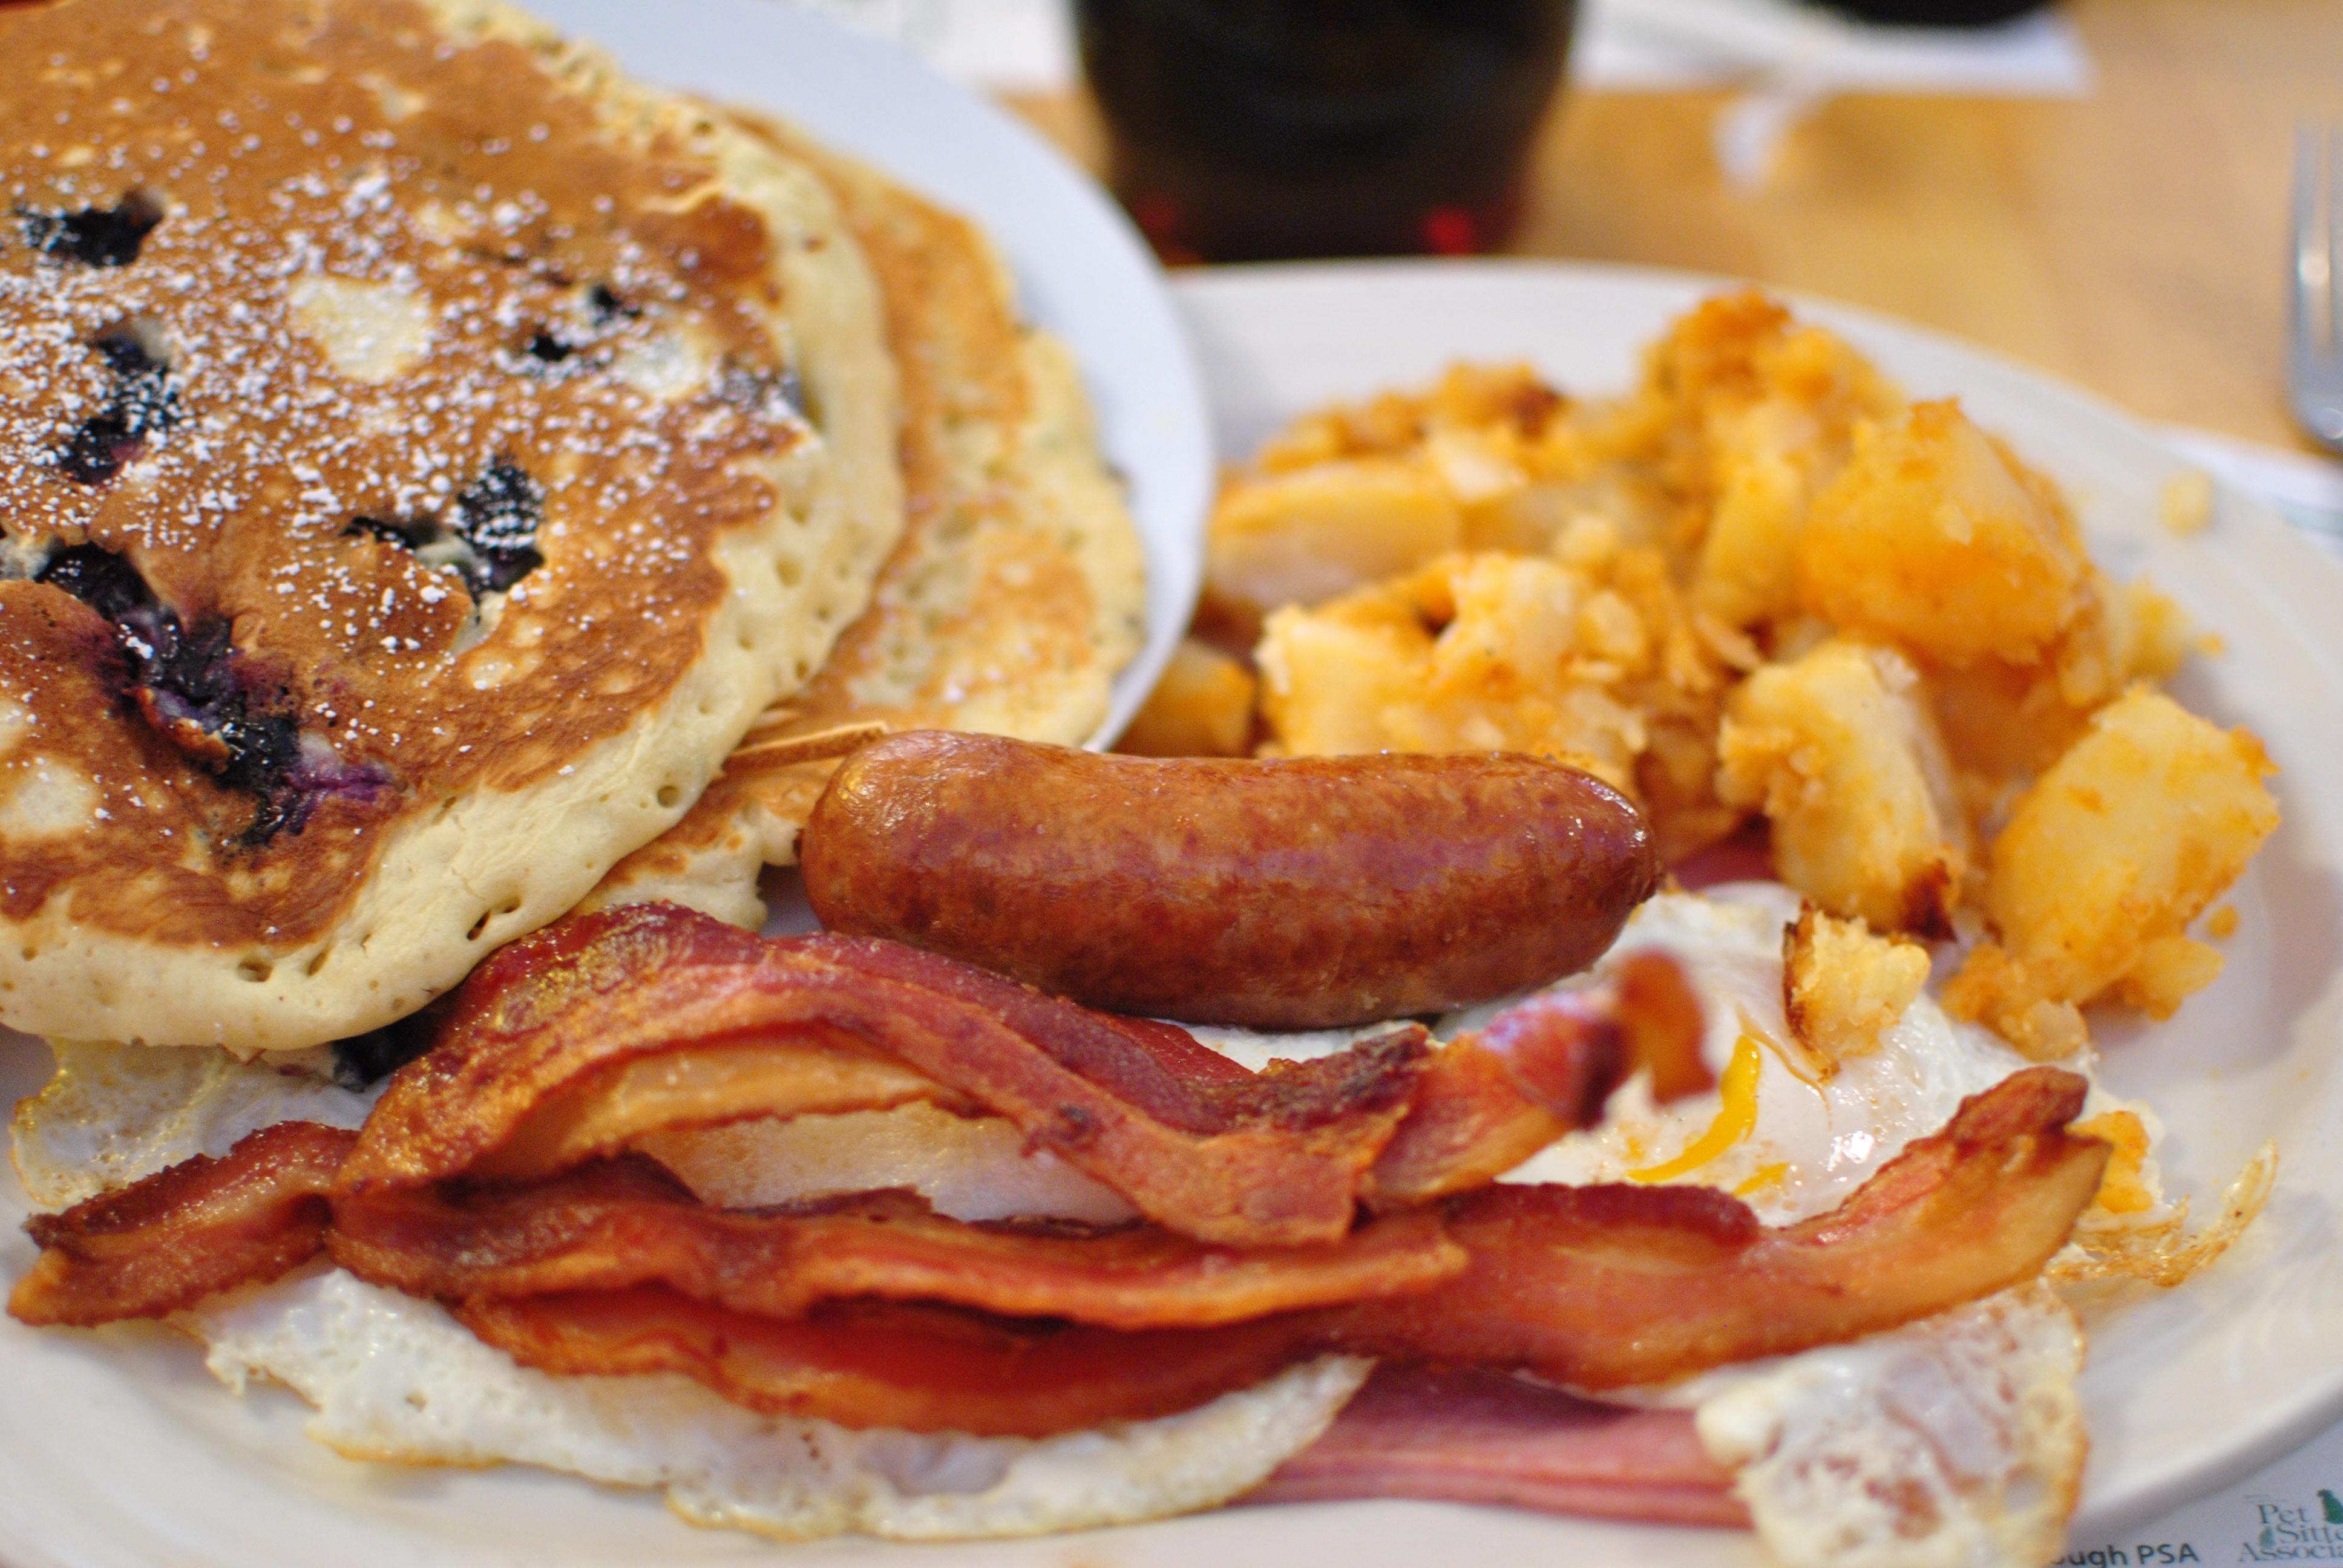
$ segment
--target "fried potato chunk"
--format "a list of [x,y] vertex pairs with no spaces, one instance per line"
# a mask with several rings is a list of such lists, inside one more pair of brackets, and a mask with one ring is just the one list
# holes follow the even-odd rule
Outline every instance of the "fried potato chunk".
[[2046,1059],[2070,1050],[2085,1038],[2078,1007],[2107,994],[2160,1018],[2219,973],[2221,955],[2186,936],[2186,927],[2227,889],[2280,819],[2263,779],[2276,771],[2258,739],[2244,729],[2224,730],[2145,688],[2128,693],[2096,714],[2085,734],[2019,799],[1990,852],[1983,907],[1999,939],[1973,951],[1945,993],[1947,1010],[1993,1026],[2028,1054]]
[[[1914,404],[1846,341],[1753,291],[1704,302],[1648,348],[1639,382],[1621,398],[1575,403],[1522,364],[1453,367],[1436,380],[1303,416],[1232,475],[1221,506],[1199,632],[1259,672],[1251,739],[1262,755],[1503,749],[1559,757],[1633,797],[1672,864],[1765,816],[1776,874],[1817,907],[1791,958],[1818,1061],[1861,1050],[1886,1023],[1924,955],[1894,937],[1998,936],[1971,950],[1955,988],[1970,1011],[2046,1060],[2086,1040],[2081,1006],[2098,998],[2163,1016],[2218,972],[2219,957],[2184,928],[2236,874],[2275,818],[2256,771],[2206,760],[2207,724],[2106,811],[2049,810],[2046,776],[2102,756],[2100,727],[2123,734],[2140,710],[2124,706],[2212,645],[2155,588],[2112,581],[2089,558],[2074,511],[2056,483],[1948,400]],[[1220,750],[1236,742],[1242,668],[1184,654],[1130,747]],[[2060,901],[2075,855],[2135,881]],[[1996,833],[2011,846],[1986,876],[1977,849]]]
[[1891,416],[1902,407],[1901,392],[1835,334],[1797,323],[1782,305],[1752,291],[1706,301],[1677,322],[1650,350],[1638,388],[1606,416],[1587,421],[1587,447],[1603,458],[1652,474],[1674,517],[1657,538],[1688,577],[1694,608],[1730,627],[1747,628],[1795,609],[1795,548],[1813,496],[1845,461],[1858,421]]
[[1989,656],[1960,668],[1929,668],[1926,680],[1956,771],[1976,786],[1980,818],[2016,786],[2029,782],[2077,740],[2093,713],[2137,684],[2163,681],[2177,671],[2192,649],[2194,629],[2176,603],[2146,583],[2107,584],[2093,574],[2082,608],[2041,660],[2022,664]]
[[1793,1033],[1829,1074],[1844,1060],[1876,1049],[1882,1032],[1895,1024],[1922,991],[1930,972],[1929,954],[1920,944],[1874,934],[1863,920],[1842,920],[1807,904],[1784,936],[1785,1014]]
[[1286,604],[1314,604],[1366,583],[1413,569],[1462,544],[1462,514],[1437,475],[1415,461],[1377,457],[1331,462],[1246,480],[1224,490],[1208,524],[1207,592],[1222,603],[1260,614]]
[[1394,392],[1307,416],[1267,443],[1250,464],[1230,475],[1208,527],[1207,601],[1226,624],[1254,628],[1268,612],[1287,604],[1313,605],[1362,585],[1416,569],[1445,552],[1499,548],[1542,554],[1567,522],[1587,510],[1631,511],[1614,494],[1616,484],[1581,484],[1594,460],[1566,417],[1569,403],[1523,365],[1458,366],[1421,393]]
[[1115,747],[1124,753],[1145,756],[1243,756],[1249,751],[1257,691],[1257,679],[1241,660],[1192,637],[1179,644],[1156,686]]
[[1314,612],[1291,608],[1271,616],[1259,656],[1265,680],[1262,706],[1277,744],[1287,755],[1389,749],[1411,751],[1513,750],[1560,756],[1624,789],[1646,739],[1641,716],[1614,691],[1623,660],[1639,660],[1647,653],[1644,625],[1625,601],[1558,563],[1536,558],[1458,554],[1395,583],[1361,591]]
[[1657,553],[1622,546],[1607,525],[1591,519],[1567,531],[1551,558],[1490,552],[1453,554],[1404,578],[1356,591],[1312,610],[1292,606],[1271,616],[1257,654],[1272,754],[1331,754],[1387,749],[1423,752],[1508,750],[1558,757],[1634,795],[1656,726],[1683,739],[1712,729],[1724,670],[1697,635]]
[[1487,432],[1508,431],[1522,443],[1537,444],[1554,431],[1556,417],[1568,411],[1571,401],[1544,383],[1528,365],[1517,362],[1493,365],[1457,364],[1423,391],[1389,390],[1355,404],[1338,404],[1302,417],[1263,444],[1250,465],[1256,473],[1280,473],[1340,459],[1410,453],[1434,430],[1469,428]]
[[1968,863],[1967,825],[1956,802],[1941,739],[1911,663],[1891,649],[1832,639],[1790,663],[1762,668],[1731,695],[1719,745],[1718,796],[1727,803],[1761,809],[1772,821],[1775,855],[1782,879],[1832,915],[1865,920],[1878,930],[1947,936],[1956,896]]
[[2054,640],[2080,609],[2088,565],[2074,521],[2056,487],[1972,423],[1953,400],[1916,404],[1905,418],[1860,429],[1850,463],[1815,500],[1795,553],[1799,598],[1805,608],[1846,631],[1890,643],[1922,659],[1957,667],[1988,657],[2028,663]]

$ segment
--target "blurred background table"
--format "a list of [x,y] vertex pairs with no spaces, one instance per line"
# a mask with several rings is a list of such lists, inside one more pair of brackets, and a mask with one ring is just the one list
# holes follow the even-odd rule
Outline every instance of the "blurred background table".
[[[1824,294],[1952,332],[2077,381],[2144,416],[2308,450],[2286,411],[2282,373],[2287,301],[2282,288],[2292,126],[2298,118],[2343,118],[2343,0],[2069,0],[2097,76],[2087,96],[2056,99],[1853,95],[1828,99],[1792,126],[1762,180],[1746,189],[1725,179],[1715,153],[1715,125],[1733,92],[1570,90],[1542,133],[1528,209],[1513,253],[1705,269]],[[1011,104],[1088,167],[1103,166],[1103,129],[1083,93],[1007,94]]]

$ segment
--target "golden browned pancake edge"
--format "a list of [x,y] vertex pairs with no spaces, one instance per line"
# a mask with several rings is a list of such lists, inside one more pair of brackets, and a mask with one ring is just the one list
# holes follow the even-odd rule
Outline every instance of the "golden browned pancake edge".
[[1068,744],[1083,743],[1105,718],[1113,678],[1144,639],[1143,556],[1119,484],[1103,462],[1078,373],[1062,343],[1019,319],[1011,277],[980,228],[855,162],[822,149],[789,126],[741,115],[758,133],[810,163],[832,186],[879,278],[903,387],[907,528],[866,610],[807,688],[768,717],[680,825],[623,861],[591,896],[590,904],[669,899],[749,927],[764,919],[756,880],[763,866],[793,864],[798,833],[835,763],[772,764],[753,749],[855,724],[972,729]]
[[628,83],[600,56],[488,0],[60,0],[0,15],[0,172],[9,209],[0,269],[0,1021],[39,1033],[252,1050],[300,1048],[388,1023],[456,981],[484,952],[566,910],[618,859],[679,819],[756,714],[820,667],[901,530],[895,377],[870,271],[820,179],[699,106]]

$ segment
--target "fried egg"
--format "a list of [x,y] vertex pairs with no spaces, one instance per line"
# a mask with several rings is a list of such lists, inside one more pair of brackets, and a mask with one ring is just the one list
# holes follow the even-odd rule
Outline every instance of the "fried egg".
[[55,1068],[41,1091],[17,1104],[11,1121],[11,1160],[32,1201],[37,1207],[55,1211],[142,1179],[196,1155],[222,1156],[248,1133],[280,1121],[300,1119],[353,1130],[361,1124],[380,1091],[350,1091],[331,1079],[329,1050],[286,1053],[264,1061],[240,1062],[222,1050],[52,1041]]
[[678,1176],[704,1203],[734,1209],[779,1205],[841,1193],[893,1189],[916,1191],[939,1213],[969,1222],[1039,1216],[1101,1225],[1139,1218],[1122,1196],[1044,1150],[1029,1146],[1021,1130],[1001,1117],[961,1117],[925,1103],[914,1103],[889,1110],[752,1120],[710,1129],[654,1134],[636,1144]]
[[[1676,959],[1700,997],[1706,1023],[1703,1057],[1718,1080],[1715,1089],[1657,1107],[1640,1077],[1614,1094],[1599,1126],[1561,1139],[1501,1180],[1534,1182],[1688,1182],[1715,1187],[1740,1197],[1768,1224],[1790,1223],[1834,1208],[1914,1140],[1942,1129],[1964,1100],[2034,1064],[1995,1033],[1949,1018],[1930,994],[1919,995],[1870,1050],[1847,1057],[1826,1077],[1814,1070],[1784,1014],[1783,938],[1801,910],[1797,894],[1777,884],[1755,882],[1654,897],[1640,907],[1587,980],[1595,980],[1631,952],[1657,951]],[[2144,1191],[2155,1179],[2150,1150],[2161,1129],[2149,1111],[2099,1087],[2087,1057],[2058,1063],[2094,1080],[2082,1121],[2120,1111],[2139,1119],[2137,1164]],[[1493,1016],[1502,1003],[1444,1019],[1438,1032],[1447,1039]]]
[[[233,1387],[261,1376],[289,1385],[317,1408],[312,1435],[349,1455],[423,1463],[524,1462],[664,1492],[686,1518],[786,1537],[853,1531],[907,1538],[1028,1533],[1158,1517],[1237,1496],[1318,1436],[1364,1376],[1364,1362],[1326,1358],[1177,1416],[1036,1442],[869,1432],[757,1416],[681,1378],[557,1378],[528,1370],[474,1338],[439,1308],[321,1269],[204,1306],[181,1321],[210,1346],[208,1365]],[[1614,1397],[1691,1409],[1704,1445],[1730,1468],[1769,1553],[1789,1566],[2043,1561],[2054,1552],[2080,1476],[2084,1441],[2075,1386],[2083,1342],[2072,1312],[2039,1283],[1879,1336]],[[1519,1181],[1694,1181],[1739,1194],[1768,1223],[1786,1223],[1833,1208],[1913,1140],[1940,1129],[1962,1101],[2030,1063],[1988,1030],[1952,1020],[1925,993],[1866,1050],[1823,1077],[1795,1046],[1783,1007],[1783,936],[1800,906],[1786,888],[1752,883],[1649,900],[1583,986],[1629,953],[1658,949],[1677,960],[1702,1000],[1715,1088],[1660,1107],[1639,1077],[1614,1093],[1599,1125],[1567,1136],[1502,1179]],[[990,1118],[962,1118],[920,1106],[659,1135],[645,1146],[710,1203],[746,1207],[890,1186],[918,1190],[940,1211],[971,1221],[1029,1215],[1105,1222],[1131,1216],[1121,1197]],[[317,1077],[188,1053],[60,1045],[58,1077],[16,1115],[16,1161],[37,1201],[55,1206],[199,1152],[222,1153],[251,1128],[293,1115],[355,1126],[372,1100]],[[2155,1118],[2094,1086],[2085,1116],[2131,1112],[2121,1173],[2131,1215],[2169,1219],[2154,1165]],[[1198,1028],[1200,1040],[1248,1067],[1344,1050],[1373,1029],[1283,1036]],[[1499,1002],[1440,1020],[1443,1040],[1486,1023]]]
[[204,1304],[177,1320],[208,1344],[207,1368],[238,1392],[254,1378],[282,1382],[316,1408],[307,1434],[351,1459],[411,1464],[528,1463],[623,1487],[658,1489],[686,1520],[791,1540],[855,1532],[904,1540],[1037,1534],[1105,1526],[1212,1507],[1254,1487],[1285,1459],[1315,1440],[1363,1380],[1372,1363],[1355,1357],[1322,1357],[1182,1413],[1033,1440],[843,1428],[822,1421],[758,1415],[679,1375],[558,1377],[525,1368],[477,1339],[442,1308],[324,1267]]
[[2077,1386],[2086,1342],[2074,1313],[2048,1285],[2037,1282],[1890,1332],[1746,1369],[1694,1404],[1696,1431],[1711,1455],[1735,1472],[1735,1487],[1772,1558],[1789,1568],[1960,1568],[2048,1563],[2060,1553],[2088,1445]]

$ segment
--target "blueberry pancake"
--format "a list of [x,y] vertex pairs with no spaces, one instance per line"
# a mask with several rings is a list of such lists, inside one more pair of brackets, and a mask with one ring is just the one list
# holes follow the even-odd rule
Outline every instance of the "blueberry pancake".
[[644,90],[524,17],[482,0],[58,0],[0,14],[0,1022],[45,1034],[255,1050],[299,1048],[377,1029],[457,981],[482,954],[571,908],[614,863],[682,817],[756,715],[804,683],[858,611],[901,528],[896,384],[872,275],[825,186],[800,164],[686,101]]
[[799,830],[835,762],[789,760],[788,741],[860,723],[980,730],[1072,745],[1090,739],[1106,715],[1113,678],[1144,639],[1142,551],[1117,481],[1101,457],[1080,377],[1062,343],[1020,320],[1009,272],[980,229],[861,165],[814,146],[785,126],[741,115],[740,123],[820,172],[871,261],[886,304],[891,347],[901,372],[907,526],[866,609],[812,681],[767,718],[684,821],[618,865],[591,897],[596,904],[668,899],[747,926],[763,920],[756,880],[764,864],[793,864]]

